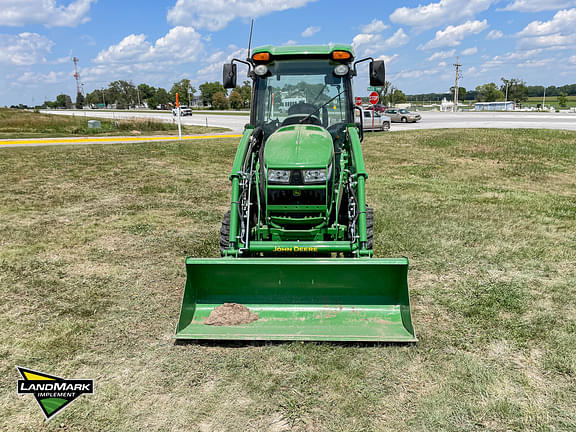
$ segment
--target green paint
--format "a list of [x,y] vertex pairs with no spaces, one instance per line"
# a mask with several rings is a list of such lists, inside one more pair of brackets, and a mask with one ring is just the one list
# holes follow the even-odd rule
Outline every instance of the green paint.
[[[373,259],[365,192],[367,176],[358,129],[349,119],[354,119],[350,75],[339,77],[337,94],[342,96],[343,114],[335,120],[327,114],[311,119],[310,112],[319,114],[323,107],[319,97],[328,85],[334,85],[333,69],[326,69],[325,76],[318,80],[318,64],[328,60],[315,60],[337,50],[354,51],[347,45],[324,46],[260,47],[253,52],[270,52],[272,59],[284,56],[282,63],[289,66],[291,61],[300,61],[293,67],[279,68],[277,73],[256,78],[251,118],[258,127],[247,126],[240,141],[230,177],[232,184],[230,209],[229,248],[223,252],[224,259],[186,259],[187,281],[176,335],[177,339],[224,339],[382,341],[412,342],[416,340],[411,321],[407,281],[408,260],[404,259]],[[251,324],[229,327],[206,326],[204,322],[214,308],[226,302],[242,303],[258,314],[260,319]],[[295,92],[290,105],[273,108],[274,92],[281,97],[293,87],[281,87],[267,93],[268,79],[282,82],[281,74],[297,73],[305,87],[307,75],[315,77],[316,92]],[[305,171],[326,168],[327,180],[312,184],[303,182]],[[288,184],[268,184],[269,170],[289,170]],[[315,57],[314,61],[301,61],[308,56]],[[319,124],[330,125],[327,129]]]
[[[407,281],[408,259],[372,259],[304,258],[188,259],[186,260],[187,281],[182,310],[176,333],[177,339],[314,340],[345,341],[382,341],[415,342],[416,338],[410,317]],[[204,321],[213,309],[225,302],[234,302],[243,304],[259,315],[259,319],[251,324],[219,327],[204,325]]]
[[333,158],[333,145],[331,136],[324,128],[312,125],[293,125],[280,128],[269,137],[266,143],[264,155],[265,164],[269,168],[285,168],[289,169],[300,168],[326,168],[331,162]]
[[287,55],[292,56],[296,55],[300,56],[315,55],[324,55],[328,56],[331,52],[336,50],[347,51],[354,55],[354,51],[351,45],[341,44],[331,44],[331,45],[285,46],[276,47],[278,46],[267,45],[258,47],[253,50],[253,54],[261,52],[269,52],[273,57],[278,56],[285,56]]

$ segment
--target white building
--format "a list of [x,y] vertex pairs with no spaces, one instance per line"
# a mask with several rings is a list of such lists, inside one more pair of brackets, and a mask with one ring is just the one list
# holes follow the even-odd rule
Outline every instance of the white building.
[[475,103],[475,111],[513,111],[515,108],[515,103],[512,101],[508,101],[506,102],[479,102]]

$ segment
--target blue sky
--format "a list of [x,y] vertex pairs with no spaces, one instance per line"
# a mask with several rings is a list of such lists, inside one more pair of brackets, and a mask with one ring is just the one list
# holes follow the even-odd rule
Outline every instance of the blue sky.
[[[458,55],[463,66],[461,85],[469,89],[490,81],[498,82],[501,77],[515,77],[523,79],[529,84],[561,85],[576,82],[576,0],[438,0],[365,2],[345,0],[165,0],[158,1],[112,0],[0,0],[0,106],[19,103],[39,104],[46,98],[52,100],[60,93],[75,95],[72,56],[79,57],[82,81],[87,92],[104,87],[111,81],[119,79],[169,88],[173,82],[189,77],[195,85],[221,78],[221,64],[233,56],[245,57],[250,17],[256,18],[253,44],[320,44],[332,42],[353,43],[358,57],[366,55],[387,60],[388,80],[407,93],[436,92],[447,91],[454,81],[454,64]],[[365,92],[367,71],[363,71],[358,78],[355,86],[357,93]]]

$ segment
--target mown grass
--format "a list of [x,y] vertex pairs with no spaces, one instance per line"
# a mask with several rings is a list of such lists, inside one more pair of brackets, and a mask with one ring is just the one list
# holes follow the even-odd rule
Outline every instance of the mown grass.
[[[412,346],[312,343],[174,345],[172,339],[185,280],[184,256],[218,256],[218,228],[229,201],[229,173],[236,146],[235,140],[153,144],[4,149],[0,154],[0,328],[0,430],[199,430],[203,431],[256,430],[370,431],[375,430],[456,431],[567,431],[576,429],[576,269],[576,133],[559,131],[437,130],[367,135],[364,147],[369,179],[369,203],[376,208],[376,256],[409,256],[413,318],[420,341]],[[95,378],[96,394],[78,399],[56,419],[46,425],[33,398],[16,396],[16,364],[70,378]]]
[[[36,112],[11,109],[0,108],[0,139],[76,136],[111,135],[172,135],[178,133],[177,123],[169,122],[164,122],[147,119],[115,119],[92,118],[86,115],[66,116],[45,114]],[[182,132],[188,134],[218,132],[228,130],[223,128],[182,125]],[[100,129],[88,128],[88,120],[99,120],[102,126]]]

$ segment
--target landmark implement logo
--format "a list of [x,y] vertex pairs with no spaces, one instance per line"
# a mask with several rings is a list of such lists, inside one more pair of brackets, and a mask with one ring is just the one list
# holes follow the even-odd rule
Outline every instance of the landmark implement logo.
[[17,366],[19,372],[23,379],[18,379],[18,394],[22,395],[29,394],[33,394],[44,414],[46,420],[49,420],[57,414],[64,408],[81,395],[86,393],[90,394],[94,394],[94,382],[90,379],[66,379],[51,375],[41,372]]

